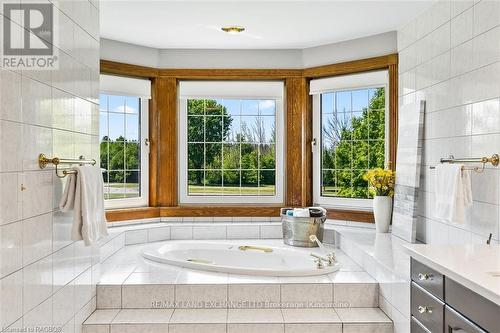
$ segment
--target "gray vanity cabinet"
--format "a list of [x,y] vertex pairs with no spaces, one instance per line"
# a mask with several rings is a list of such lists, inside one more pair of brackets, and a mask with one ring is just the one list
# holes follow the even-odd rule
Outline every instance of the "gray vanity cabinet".
[[480,333],[485,332],[500,333],[500,306],[488,300],[437,271],[411,258],[411,333]]

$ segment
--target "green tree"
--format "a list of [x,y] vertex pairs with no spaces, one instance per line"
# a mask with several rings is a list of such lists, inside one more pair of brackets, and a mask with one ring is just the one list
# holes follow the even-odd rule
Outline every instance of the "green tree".
[[101,139],[100,150],[101,167],[111,171],[109,177],[109,181],[113,183],[122,183],[125,181],[128,183],[136,183],[139,181],[138,177],[140,173],[131,171],[129,170],[139,170],[140,166],[140,146],[138,140],[125,140],[125,138],[121,136],[114,140],[109,140],[109,137],[105,136]]
[[[231,128],[232,120],[231,116],[227,112],[226,107],[220,104],[215,100],[211,99],[188,99],[188,168],[193,169],[220,169],[222,166],[222,142],[227,139]],[[217,185],[221,183],[221,172],[207,172],[205,182],[211,185]],[[189,179],[191,184],[196,185],[204,185],[204,177],[203,172],[191,172]]]
[[323,173],[323,192],[326,186],[336,185],[336,197],[369,198],[367,183],[361,178],[367,168],[384,167],[385,159],[385,92],[384,88],[372,89],[368,108],[364,108],[359,116],[354,116],[348,121],[345,113],[337,113],[328,118],[323,127],[323,140],[333,143],[332,148],[323,149],[322,162],[322,169],[328,169],[333,168],[334,162],[336,171]]

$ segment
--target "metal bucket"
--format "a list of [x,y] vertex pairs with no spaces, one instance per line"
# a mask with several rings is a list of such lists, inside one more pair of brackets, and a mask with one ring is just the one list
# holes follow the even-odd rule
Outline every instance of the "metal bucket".
[[323,241],[324,222],[326,221],[326,216],[318,217],[299,217],[287,216],[285,212],[291,208],[281,208],[281,213],[283,236],[283,240],[285,244],[300,247],[316,247],[318,246],[316,242],[311,242],[309,238],[311,235],[315,235],[321,241]]

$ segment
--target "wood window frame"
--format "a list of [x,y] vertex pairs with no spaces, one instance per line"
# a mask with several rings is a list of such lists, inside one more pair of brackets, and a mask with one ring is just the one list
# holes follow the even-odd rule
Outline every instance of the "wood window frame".
[[[312,204],[312,152],[310,146],[312,138],[312,99],[309,93],[309,81],[313,79],[385,69],[389,71],[389,166],[395,170],[397,137],[398,111],[398,54],[377,57],[303,69],[159,69],[104,60],[99,61],[101,73],[130,77],[149,78],[152,84],[152,96],[149,107],[150,159],[149,207],[111,210],[105,213],[109,222],[142,218],[208,216],[279,216],[280,207],[308,206]],[[301,156],[301,158],[285,158],[285,202],[281,205],[253,205],[249,206],[237,205],[179,205],[178,199],[177,168],[177,86],[179,80],[282,80],[285,85],[285,106],[286,124],[284,129],[286,157]],[[373,212],[350,210],[328,209],[328,218],[373,223]]]

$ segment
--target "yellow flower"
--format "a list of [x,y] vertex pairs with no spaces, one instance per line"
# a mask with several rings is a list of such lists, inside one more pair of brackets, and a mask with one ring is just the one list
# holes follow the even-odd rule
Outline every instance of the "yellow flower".
[[370,188],[370,192],[378,196],[393,196],[394,192],[395,176],[395,172],[389,169],[375,168],[370,170],[369,170],[363,175],[363,179],[369,183]]

